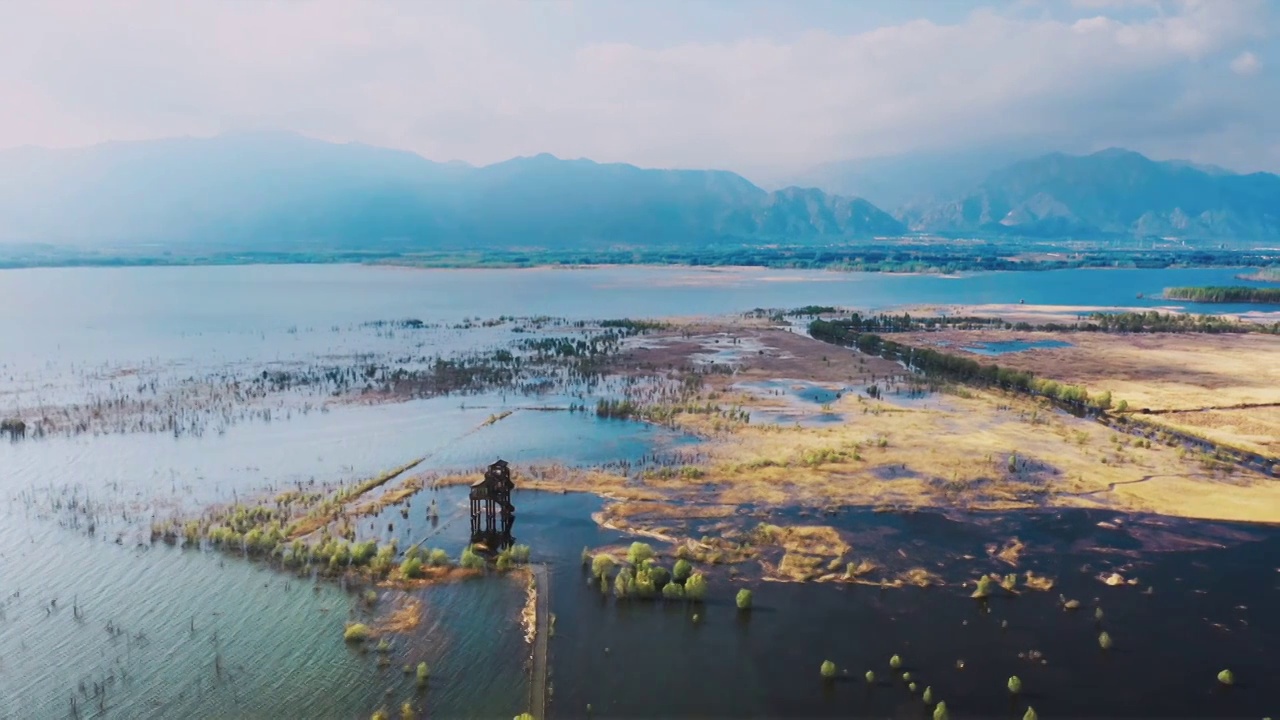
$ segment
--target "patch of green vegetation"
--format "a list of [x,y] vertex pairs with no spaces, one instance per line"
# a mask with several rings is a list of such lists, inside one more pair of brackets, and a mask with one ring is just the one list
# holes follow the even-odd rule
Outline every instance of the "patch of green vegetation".
[[837,673],[837,668],[834,662],[826,659],[821,665],[820,670],[821,676],[827,679],[834,678]]
[[753,599],[751,591],[745,588],[738,590],[736,598],[736,605],[741,610],[751,609]]
[[352,623],[345,626],[344,639],[346,642],[355,643],[363,642],[370,638],[372,634],[371,629],[366,625],[362,623]]

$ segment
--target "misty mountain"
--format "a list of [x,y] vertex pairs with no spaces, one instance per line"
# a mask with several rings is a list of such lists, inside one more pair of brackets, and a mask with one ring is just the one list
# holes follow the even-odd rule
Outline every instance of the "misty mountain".
[[916,203],[899,211],[898,216],[914,231],[1052,238],[1114,238],[1157,237],[1210,242],[1273,242],[1280,239],[1280,176],[1267,173],[1240,175],[1219,168],[1180,161],[1156,162],[1130,150],[1110,149],[1082,157],[1057,153],[1019,162],[990,174],[985,181],[955,199],[940,203]]
[[493,247],[585,248],[620,245],[661,246],[727,241],[827,241],[904,232],[902,223],[866,201],[793,188],[771,193],[730,172],[648,169],[539,155],[477,168],[459,163],[436,163],[411,153],[353,144],[333,144],[286,133],[254,133],[205,138],[107,144],[74,150],[23,148],[0,152],[0,241],[64,244],[148,243],[249,245],[257,249],[318,246],[370,247],[392,245],[408,249],[447,249]]
[[977,185],[993,171],[1036,154],[1014,143],[991,147],[978,147],[955,151],[935,152],[918,152],[824,163],[787,178],[786,184],[819,188],[831,194],[861,197],[891,212],[907,205],[941,201],[959,196]]

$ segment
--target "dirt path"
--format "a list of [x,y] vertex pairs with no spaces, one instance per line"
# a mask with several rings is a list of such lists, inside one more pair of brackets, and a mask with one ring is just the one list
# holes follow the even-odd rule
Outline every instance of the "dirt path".
[[536,614],[536,631],[534,641],[530,687],[530,713],[538,720],[546,719],[548,651],[550,628],[549,574],[545,563],[531,566],[537,589]]

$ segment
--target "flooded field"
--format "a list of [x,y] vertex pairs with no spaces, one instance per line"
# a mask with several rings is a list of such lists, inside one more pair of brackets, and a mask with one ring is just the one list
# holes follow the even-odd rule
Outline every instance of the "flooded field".
[[[0,717],[367,717],[379,708],[440,717],[510,717],[531,708],[536,645],[530,642],[528,571],[488,569],[456,581],[416,583],[297,562],[290,540],[320,547],[339,538],[391,548],[398,564],[415,548],[441,550],[456,567],[471,541],[465,486],[498,456],[516,468],[514,539],[549,580],[536,591],[552,612],[547,713],[555,716],[926,715],[925,686],[958,717],[1004,715],[1168,715],[1263,716],[1275,712],[1265,681],[1280,671],[1266,651],[1280,640],[1267,609],[1276,603],[1279,544],[1272,525],[1167,519],[1115,497],[1117,483],[1147,503],[1163,502],[1132,478],[1179,472],[1173,452],[1106,441],[1105,430],[1014,402],[946,393],[894,365],[822,346],[789,328],[749,325],[709,331],[603,320],[733,312],[820,302],[873,308],[919,301],[1010,302],[1043,296],[1043,277],[902,278],[773,271],[655,270],[427,271],[326,267],[18,271],[1,273],[0,345],[0,419],[21,418],[24,433],[0,444]],[[582,550],[624,558],[635,540],[648,542],[667,571],[686,553],[709,586],[703,600],[618,598],[583,569]],[[286,537],[269,555],[214,540],[220,513],[312,497],[277,529]],[[1048,301],[1070,304],[1103,285],[1128,298],[1150,286],[1213,283],[1217,271],[1084,272]],[[1264,491],[1242,474],[1181,474],[1252,507]],[[1016,574],[1015,591],[970,598],[983,573]],[[370,627],[369,642],[343,642],[352,623]],[[1049,590],[1026,588],[1026,573],[1053,580]],[[332,517],[314,511],[339,496],[346,504]],[[741,587],[755,596],[749,612],[734,605]],[[818,671],[825,659],[839,669],[829,682]],[[1230,688],[1215,679],[1227,667],[1237,680]],[[1024,686],[1014,698],[1006,687],[1013,674]],[[1001,560],[1014,537],[1026,548]]]

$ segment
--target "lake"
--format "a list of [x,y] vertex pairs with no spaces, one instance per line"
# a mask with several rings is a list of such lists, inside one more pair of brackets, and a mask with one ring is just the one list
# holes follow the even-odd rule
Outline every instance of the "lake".
[[[298,483],[354,481],[425,455],[423,470],[470,469],[493,459],[590,465],[643,459],[696,445],[692,439],[644,424],[531,408],[591,400],[572,393],[525,397],[493,393],[319,409],[324,397],[304,394],[266,419],[246,416],[199,434],[88,432],[0,445],[0,717],[176,717],[360,717],[407,700],[438,717],[511,717],[527,704],[526,648],[515,621],[525,594],[516,582],[476,581],[422,590],[430,621],[419,633],[397,640],[387,668],[341,642],[343,622],[365,614],[357,599],[332,582],[283,574],[241,559],[145,542],[149,521],[175,511]],[[560,619],[552,647],[552,711],[643,716],[765,713],[781,715],[920,714],[903,687],[865,687],[860,675],[897,651],[961,713],[1001,713],[1003,674],[1020,671],[1041,714],[1077,715],[1111,707],[1116,715],[1265,714],[1265,679],[1280,673],[1265,651],[1280,639],[1265,609],[1276,604],[1275,535],[1155,558],[1141,572],[1157,586],[1153,596],[1101,586],[1078,566],[1113,563],[1114,552],[1077,544],[1038,558],[1083,602],[1102,596],[1118,651],[1099,660],[1090,609],[1063,619],[1055,593],[992,603],[990,614],[945,590],[768,584],[757,589],[757,610],[743,618],[732,605],[733,580],[718,576],[697,625],[688,606],[618,605],[586,584],[577,558],[582,546],[627,540],[592,523],[597,498],[524,493],[515,534],[552,568],[552,609]],[[329,265],[0,270],[0,417],[20,406],[94,401],[148,382],[167,383],[304,365],[322,358],[401,357],[409,364],[510,339],[510,327],[454,329],[463,319],[542,315],[591,318],[709,315],[815,304],[875,309],[918,303],[1008,303],[1169,307],[1152,297],[1168,286],[1237,284],[1234,270],[1075,270],[938,277],[803,271],[626,267],[522,270],[437,270]],[[929,552],[976,542],[964,522],[933,515],[905,518],[848,510],[846,521],[891,532]],[[403,542],[428,534],[456,558],[465,542],[457,493],[440,491],[442,518],[431,525],[416,498],[413,517],[390,534]],[[1091,533],[1096,517],[1076,515],[1034,521],[1012,516],[982,531],[1060,537]],[[1206,680],[1226,661],[1251,681],[1224,695]],[[855,682],[820,683],[816,667],[826,657],[851,670]],[[110,508],[91,529],[65,510],[71,500]],[[400,669],[423,659],[433,668],[431,685],[423,692]],[[368,323],[408,318],[440,326],[418,333]],[[1018,670],[1016,651],[1042,649],[1050,665]],[[1259,307],[1190,305],[1189,311],[1235,312]],[[515,414],[488,427],[485,418],[507,409]],[[819,389],[802,401],[820,406],[827,390]],[[963,655],[971,664],[957,676],[954,662]],[[1008,618],[1007,633],[991,624]]]

